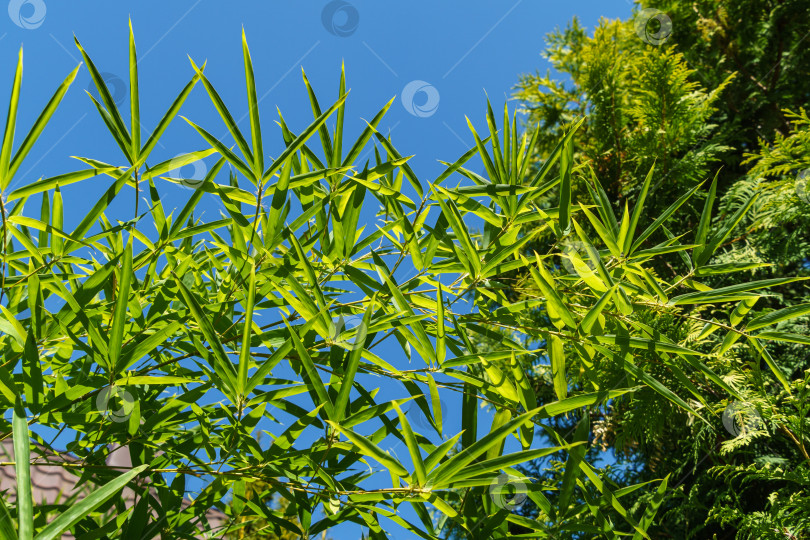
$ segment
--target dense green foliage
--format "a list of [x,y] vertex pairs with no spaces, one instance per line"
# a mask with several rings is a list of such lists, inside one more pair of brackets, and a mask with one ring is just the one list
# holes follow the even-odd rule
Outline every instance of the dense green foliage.
[[[376,130],[392,102],[387,102],[355,140],[344,140],[347,94],[342,71],[336,101],[324,108],[304,75],[314,120],[299,132],[278,116],[283,151],[268,158],[250,52],[242,35],[248,110],[235,115],[222,100],[201,66],[191,63],[191,79],[148,137],[142,137],[135,39],[129,30],[130,111],[120,112],[91,57],[76,43],[100,95],[92,103],[123,154],[117,165],[82,156],[83,168],[10,190],[15,174],[77,74],[73,70],[16,150],[17,105],[21,97],[22,53],[15,73],[0,158],[3,274],[0,286],[0,399],[9,412],[0,429],[14,444],[17,493],[0,504],[0,539],[51,539],[70,529],[76,537],[165,538],[314,538],[350,522],[371,538],[387,538],[394,524],[424,538],[660,537],[662,530],[687,531],[672,514],[674,496],[688,495],[678,474],[688,467],[668,445],[718,438],[725,406],[732,400],[762,418],[730,420],[740,436],[720,445],[718,456],[763,455],[758,446],[779,445],[786,484],[806,482],[806,457],[808,390],[801,365],[787,366],[771,352],[810,340],[784,328],[810,311],[807,303],[775,310],[771,296],[805,288],[802,276],[750,277],[761,262],[726,258],[736,230],[768,227],[757,185],[720,202],[717,180],[702,181],[725,148],[708,144],[692,156],[676,137],[675,153],[690,155],[695,169],[688,175],[640,128],[633,145],[598,166],[595,131],[607,117],[586,107],[589,116],[551,129],[548,123],[521,131],[507,108],[500,123],[488,103],[484,138],[470,125],[476,145],[431,182],[420,180],[391,140]],[[151,157],[167,127],[199,86],[207,94],[231,137],[224,142],[188,118],[189,132],[204,148],[160,162]],[[706,136],[722,90],[699,90],[676,52],[649,51],[677,100],[694,99],[680,115],[699,115],[679,136],[695,142]],[[56,455],[73,458],[55,462],[97,489],[54,505],[33,504],[30,465]],[[764,512],[740,514],[732,499],[710,517],[722,525],[747,520],[760,531],[772,530],[774,518],[793,526],[805,518],[806,495],[784,489]],[[712,468],[713,489],[756,482],[773,471],[750,459]],[[619,478],[600,468],[591,434],[628,456],[641,456],[642,471]],[[62,194],[91,184],[104,192],[86,216],[73,215]],[[180,178],[176,170],[210,155],[218,160],[202,181]],[[160,194],[180,184],[191,189],[181,210],[167,209]],[[622,122],[656,124],[644,108],[629,105]],[[113,448],[127,453],[133,466],[122,471],[106,463]],[[682,184],[671,200],[653,194],[676,173]],[[222,205],[218,220],[199,216],[204,196]],[[798,131],[778,141],[783,149],[805,144]],[[762,174],[778,174],[778,160],[761,157]],[[460,418],[454,425],[444,412],[449,402]],[[482,160],[484,176],[465,164]],[[618,89],[633,79],[626,74],[615,80]],[[240,130],[239,117],[249,118],[249,132]]]
[[[810,58],[806,44],[810,7],[802,1],[671,1],[639,2],[634,18],[624,21],[602,20],[590,36],[576,21],[548,36],[546,55],[557,71],[570,77],[569,83],[541,75],[522,75],[515,94],[529,114],[529,126],[539,123],[543,128],[536,149],[537,166],[543,165],[556,137],[581,115],[588,116],[577,136],[575,163],[589,173],[574,177],[574,192],[586,192],[590,183],[601,182],[615,212],[638,195],[650,165],[662,171],[649,195],[654,218],[687,190],[697,187],[694,202],[668,220],[667,227],[685,243],[700,244],[698,257],[664,256],[653,264],[658,275],[672,281],[687,275],[694,287],[733,287],[751,279],[773,279],[808,274],[810,207],[810,123],[803,108],[810,96]],[[726,414],[726,425],[717,418],[709,424],[694,422],[651,391],[636,392],[631,399],[618,399],[596,420],[589,435],[591,459],[609,450],[612,464],[604,470],[618,489],[671,474],[674,488],[667,493],[651,536],[665,538],[806,538],[810,527],[810,475],[807,386],[810,370],[806,286],[792,282],[736,305],[706,306],[689,314],[693,322],[687,324],[676,311],[647,314],[643,319],[660,333],[712,354],[710,365],[738,395],[733,396],[711,381],[685,380],[667,366],[649,364],[649,372],[680,394],[697,386],[707,409]],[[737,327],[748,311],[750,316],[779,318],[778,313],[794,313],[798,319],[780,321],[767,357],[738,337],[702,325],[705,320]],[[699,200],[716,197],[720,202],[711,228],[729,233],[710,261],[718,271],[707,271]],[[539,461],[523,469],[558,487],[564,480],[551,462]],[[754,429],[740,434],[728,420],[734,411],[752,418]],[[557,239],[539,234],[533,249],[548,249]],[[611,371],[600,371],[597,380],[608,386],[616,379]],[[783,381],[767,372],[774,363],[784,375]],[[715,177],[711,191],[699,183]],[[649,497],[630,495],[640,505]],[[537,510],[527,506],[524,513],[534,516]],[[539,372],[534,385],[544,383]]]

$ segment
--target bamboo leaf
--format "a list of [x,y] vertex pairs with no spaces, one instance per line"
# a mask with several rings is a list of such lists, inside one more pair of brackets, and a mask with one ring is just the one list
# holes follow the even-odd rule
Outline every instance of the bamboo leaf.
[[418,485],[424,485],[426,478],[426,472],[420,449],[415,436],[407,419],[397,403],[393,401],[393,406],[396,410],[398,416],[402,427],[402,432],[414,467]]
[[116,296],[114,310],[111,320],[109,339],[109,361],[108,368],[111,372],[115,370],[119,360],[125,327],[127,320],[127,308],[129,300],[130,291],[130,287],[133,271],[132,238],[131,236],[124,251],[119,283],[119,287]]
[[560,337],[552,334],[548,338],[548,353],[551,363],[554,389],[558,399],[562,400],[567,397],[568,385],[566,377],[565,365],[566,365],[563,343]]
[[256,288],[256,269],[255,265],[251,264],[247,293],[247,296],[244,307],[245,311],[244,318],[244,323],[237,375],[237,383],[236,390],[237,394],[243,398],[246,396],[246,392],[248,377],[248,370],[251,359],[251,340]]
[[346,366],[344,369],[343,380],[341,383],[335,405],[336,421],[341,422],[345,416],[350,394],[364,349],[368,330],[371,320],[371,316],[375,303],[376,297],[371,299],[359,326],[350,351],[348,355]]
[[131,153],[133,160],[137,160],[139,156],[141,145],[140,104],[139,103],[138,75],[137,56],[131,18],[129,19],[129,55],[130,99],[131,125],[130,123],[131,135]]
[[3,140],[0,149],[0,182],[0,191],[4,191],[10,182],[12,177],[10,173],[9,168],[14,140],[21,84],[23,65],[23,50],[21,46],[18,55],[18,60],[11,92]]
[[364,454],[374,459],[389,470],[393,474],[399,477],[407,477],[409,472],[394,458],[383,451],[365,437],[345,428],[334,422],[328,421],[331,426],[349,439],[354,444],[359,447]]
[[20,540],[33,540],[34,522],[30,467],[30,438],[26,414],[21,399],[18,397],[14,406],[12,421],[13,441],[17,489],[16,493],[17,499],[17,511]]
[[142,472],[149,466],[145,464],[134,468],[96,489],[88,496],[74,504],[42,529],[40,533],[36,536],[36,540],[54,540],[62,536],[64,532],[83,519],[94,510],[110,499],[128,483]]
[[264,160],[259,110],[254,76],[253,65],[245,34],[244,27],[242,29],[242,43],[243,55],[250,120],[252,143],[253,160],[252,164],[257,178],[260,174],[264,167]]
[[335,407],[319,375],[311,357],[296,332],[285,318],[284,323],[288,330],[294,346],[298,354],[298,359],[303,367],[302,374],[317,396],[319,401],[317,404],[322,404],[325,410],[328,419],[336,418]]

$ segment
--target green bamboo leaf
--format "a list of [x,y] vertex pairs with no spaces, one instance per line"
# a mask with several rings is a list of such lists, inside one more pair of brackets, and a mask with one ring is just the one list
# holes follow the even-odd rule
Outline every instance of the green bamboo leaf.
[[181,278],[174,276],[184,302],[188,308],[199,327],[210,347],[214,357],[213,367],[216,374],[220,377],[225,389],[229,392],[231,397],[237,395],[236,388],[236,374],[234,371],[233,365],[229,359],[217,334],[210,320],[192,293],[183,282]]
[[590,334],[592,328],[598,319],[599,316],[612,297],[616,287],[612,287],[603,293],[603,294],[597,302],[588,312],[581,322],[579,327],[584,334]]
[[607,501],[625,520],[629,524],[646,539],[650,538],[645,531],[641,529],[628,511],[619,503],[618,499],[599,477],[598,477],[592,467],[584,460],[580,462],[580,467],[586,474],[590,480],[602,494]]
[[[491,177],[493,181],[496,177],[503,183],[511,183],[504,162],[504,156],[508,154],[508,150],[502,151],[498,137],[498,131],[492,108],[489,100],[487,97],[487,113],[486,118],[491,140],[494,161],[497,172],[497,176]],[[504,132],[508,132],[508,123],[503,126]]]
[[768,340],[802,344],[810,345],[810,337],[803,335],[788,332],[768,331],[760,332],[754,336],[758,339],[764,339]]
[[[447,166],[446,170],[440,175],[436,179],[433,184],[437,186],[443,181],[457,171],[478,152],[477,147],[473,147],[466,152],[452,164],[447,163],[442,161],[441,163]],[[488,138],[483,141],[484,143],[488,142],[489,138]]]
[[173,385],[171,386],[200,382],[199,380],[185,377],[167,376],[127,376],[114,382],[114,386],[142,385]]
[[755,330],[781,322],[804,316],[810,314],[810,303],[806,303],[777,310],[757,317],[748,322],[746,326],[746,330]]
[[[50,235],[50,243],[53,254],[58,257],[61,257],[63,253],[63,240],[62,236],[56,233],[55,230],[62,230],[64,225],[63,206],[63,202],[60,188],[58,184],[55,188],[53,199],[52,225],[54,230]],[[48,197],[43,196],[43,200]]]
[[25,158],[42,132],[64,97],[68,89],[75,79],[80,66],[77,66],[64,80],[60,85],[45,107],[37,118],[26,136],[15,153],[11,161],[7,178],[10,180],[16,173]]
[[645,372],[631,361],[632,355],[629,353],[623,355],[617,354],[610,350],[600,345],[593,345],[593,348],[608,358],[612,358],[622,365],[623,369],[637,378],[652,389],[673,403],[707,423],[709,423],[682,399],[670,390],[659,381]]
[[[477,133],[470,119],[465,116],[468,127],[473,135],[480,159],[481,159],[484,165],[486,172],[490,179],[499,179],[499,173],[492,161],[490,155]],[[505,180],[504,182],[495,182],[506,184]]]
[[[282,217],[288,196],[288,191],[290,184],[290,178],[292,167],[292,160],[288,160],[283,167],[278,181],[275,185],[272,200],[267,219],[268,225],[266,236],[268,242],[273,243],[279,234],[283,227]],[[273,245],[266,245],[266,249],[272,249]]]
[[[243,175],[255,183],[255,178],[250,167],[244,162],[234,153],[206,130],[185,117],[180,116],[190,125],[221,155]],[[252,163],[252,155],[250,160]]]
[[[331,166],[334,160],[332,141],[327,126],[323,123],[318,129],[327,164]],[[305,86],[307,90],[314,118],[317,118],[323,114],[314,92],[302,66],[302,75]],[[336,132],[335,137],[335,141],[339,140]],[[338,94],[342,96],[345,91]]]
[[102,76],[75,36],[74,41],[82,56],[86,64],[91,77],[98,91],[107,113],[110,119],[109,129],[118,138],[120,138],[122,147],[131,164],[136,160],[130,154],[131,142],[130,135],[124,123],[117,106]]
[[431,376],[426,376],[427,380],[431,402],[432,412],[433,410],[432,418],[429,417],[429,419],[436,429],[438,435],[443,437],[443,418],[442,405],[437,385],[434,378]]
[[131,145],[129,135],[125,132],[120,131],[111,115],[97,99],[93,95],[89,90],[84,90],[95,107],[105,125],[129,163],[133,163],[135,161],[131,153]]
[[269,375],[275,366],[292,351],[293,347],[292,339],[289,339],[274,351],[270,357],[263,362],[250,378],[245,389],[245,393],[248,394]]
[[[492,418],[490,432],[493,432],[510,420],[512,413],[509,409],[504,408],[496,411]],[[499,443],[490,447],[482,459],[488,461],[496,459],[502,455],[505,444],[505,440]],[[470,468],[468,466],[465,471]]]
[[[526,194],[519,200],[517,211],[519,212],[525,208],[530,202],[538,197],[548,190],[557,185],[561,180],[560,176],[548,182],[542,186],[540,185],[547,175],[552,169],[559,159],[564,147],[569,143],[569,141],[584,122],[585,118],[581,118],[557,144],[554,149],[545,160],[539,170],[529,184],[532,187],[537,189]],[[533,149],[541,129],[539,125],[533,129],[532,143],[526,148]],[[520,174],[520,178],[524,177],[531,161],[528,157],[533,152],[529,151],[527,157],[524,161],[523,170]]]
[[[469,465],[455,477],[455,482],[460,482],[472,477],[491,474],[498,471],[515,465],[522,464],[565,450],[569,450],[572,448],[582,447],[582,443],[576,443],[578,444],[527,450],[496,457],[479,463]],[[487,484],[491,484],[491,479],[487,478]]]
[[542,406],[538,410],[538,419],[549,418],[561,415],[573,410],[584,407],[589,407],[607,400],[614,399],[634,390],[630,388],[623,389],[615,389],[608,391],[602,391],[582,394]]
[[764,332],[754,336],[747,337],[748,341],[761,356],[775,376],[785,389],[788,394],[792,394],[791,386],[787,378],[782,370],[777,364],[765,347],[760,344],[758,339],[767,339],[782,338],[786,337],[788,339],[776,339],[779,341],[798,342],[806,344],[810,344],[810,339],[802,336],[804,341],[798,341],[791,339],[791,335],[781,336],[779,332]]
[[[403,173],[420,198],[424,197],[423,187],[421,182],[411,168],[407,163],[403,163],[401,166]],[[389,155],[389,159],[396,160],[404,159],[389,140],[375,130],[374,135]]]
[[446,356],[446,339],[445,316],[445,308],[443,299],[442,286],[441,282],[437,282],[436,315],[437,326],[436,329],[436,353],[437,363],[441,366],[445,362]]
[[237,382],[236,393],[244,399],[246,392],[248,377],[248,370],[251,359],[251,340],[256,288],[256,269],[255,265],[251,264],[250,269],[250,274],[248,283],[247,296],[244,306],[245,311],[244,318],[244,323],[237,375]]
[[560,515],[564,516],[570,511],[570,503],[576,481],[580,474],[580,464],[584,458],[587,451],[587,445],[589,433],[589,424],[587,413],[578,423],[573,439],[574,442],[585,443],[574,447],[568,451],[569,454],[566,463],[559,495],[558,503]]
[[741,300],[748,299],[751,295],[744,293],[765,288],[770,288],[794,282],[809,279],[808,277],[797,277],[795,278],[776,278],[756,281],[723,287],[709,291],[698,291],[677,296],[670,299],[669,305],[690,305],[722,302],[720,301]]
[[614,235],[613,231],[609,230],[598,218],[580,203],[579,205],[583,213],[584,213],[599,236],[608,248],[613,256],[618,258],[622,256],[621,249],[619,248],[620,240]]
[[542,273],[548,274],[538,256],[536,256],[537,267],[529,266],[527,261],[524,263],[528,266],[535,283],[541,291],[547,303],[565,325],[573,329],[577,327],[576,321],[568,308],[563,302],[556,290],[553,284],[553,276],[549,282],[547,279],[550,275],[544,277]]
[[635,203],[627,232],[622,243],[622,252],[626,255],[630,255],[636,229],[638,224],[650,185],[655,167],[653,163],[646,177],[637,201]]
[[336,418],[335,407],[331,399],[312,359],[295,330],[289,324],[286,318],[284,318],[284,323],[287,328],[298,355],[298,359],[302,367],[302,374],[317,396],[318,400],[318,404],[323,404],[327,419],[331,419]]
[[131,132],[131,153],[133,160],[137,160],[139,156],[141,145],[141,131],[140,118],[138,78],[137,56],[131,18],[129,19],[129,52],[130,102],[131,122],[130,126]]
[[429,454],[425,461],[425,466],[427,471],[433,471],[442,459],[447,459],[448,456],[451,449],[456,446],[458,439],[462,436],[462,432],[450,438],[435,448],[435,450]]
[[[157,125],[140,152],[140,159],[144,160],[149,156],[156,145],[171,122],[177,114],[188,96],[196,84],[199,80],[199,76],[195,74],[191,81],[185,86],[175,99]],[[201,71],[205,68],[202,66]]]
[[8,309],[4,306],[0,305],[0,330],[14,338],[18,345],[23,346],[27,342],[28,333],[24,327]]
[[96,489],[89,495],[80,501],[74,503],[71,507],[59,514],[57,518],[44,527],[36,537],[36,540],[54,540],[61,537],[63,533],[69,529],[111,498],[128,483],[142,472],[149,466],[145,464],[134,468]]
[[714,253],[725,241],[734,229],[738,225],[750,208],[754,205],[760,194],[758,191],[750,197],[746,204],[741,206],[729,220],[725,221],[719,230],[711,236],[704,250],[700,252],[700,256],[695,256],[695,262],[696,266],[700,266],[706,263]]
[[563,148],[560,155],[560,172],[559,215],[559,226],[562,233],[565,234],[569,233],[571,223],[570,219],[571,213],[571,175],[573,168],[573,139],[568,139]]
[[252,60],[246,39],[244,27],[242,29],[242,42],[244,65],[246,81],[252,140],[253,162],[253,166],[256,176],[260,174],[264,167],[263,149],[261,132],[259,111]]
[[127,313],[133,269],[132,238],[131,236],[124,250],[118,290],[116,292],[116,297],[114,307],[114,311],[111,320],[109,335],[109,361],[108,368],[112,373],[118,365],[126,322],[128,321]]
[[773,266],[771,263],[741,262],[734,262],[730,263],[722,263],[702,266],[696,269],[694,274],[699,277],[740,272]]
[[349,439],[354,444],[361,449],[364,455],[371,457],[382,465],[389,469],[391,473],[399,477],[408,477],[408,472],[395,458],[384,452],[376,445],[363,436],[356,433],[349,429],[341,427],[338,423],[327,421],[331,426]]
[[345,417],[351,391],[359,365],[365,345],[368,329],[371,323],[371,314],[374,308],[376,297],[370,300],[359,326],[350,351],[347,357],[346,365],[343,371],[343,379],[341,383],[335,403],[336,421],[340,422]]
[[[354,164],[354,162],[360,155],[363,149],[367,144],[371,137],[378,133],[377,128],[379,124],[393,103],[396,97],[390,99],[374,117],[367,124],[360,136],[354,143],[343,160],[342,166],[348,166]],[[336,159],[339,158],[339,153],[340,149],[336,132],[335,143]],[[389,152],[389,156],[394,159],[398,159],[396,155]],[[402,167],[409,169],[406,163]]]
[[478,457],[486,452],[492,447],[498,444],[511,432],[526,421],[531,419],[539,412],[539,408],[527,412],[502,425],[482,438],[477,440],[471,445],[463,449],[431,472],[428,476],[428,481],[433,480],[433,485],[437,488],[452,483],[457,474]]
[[621,223],[619,229],[617,237],[617,245],[621,248],[620,254],[624,254],[624,249],[623,247],[628,234],[629,234],[630,222],[630,218],[629,203],[627,199],[625,199],[625,206],[623,215]]
[[[213,180],[218,174],[225,162],[225,158],[220,158],[207,173],[202,182],[193,193],[172,223],[168,236],[170,239],[174,239],[176,234],[185,226],[194,209],[201,199],[204,193],[208,192],[205,188],[214,183]],[[220,190],[232,196],[231,190],[225,189],[225,186],[221,186]]]
[[[514,351],[511,350],[510,367],[514,381],[515,381],[521,404],[525,410],[531,410],[537,408],[536,396],[531,381],[524,371],[520,363],[516,358]],[[531,446],[534,433],[534,424],[527,422],[521,428],[521,442],[524,450]]]
[[262,180],[267,180],[280,169],[286,161],[303,147],[305,142],[313,135],[338,108],[342,106],[348,96],[348,92],[339,98],[331,107],[306,128],[306,130],[296,137],[274,161],[262,175]]
[[405,415],[397,403],[393,401],[393,405],[399,418],[400,424],[402,427],[402,431],[414,468],[418,485],[424,486],[426,478],[426,472],[420,449],[413,431]]
[[481,355],[481,362],[493,386],[493,390],[508,401],[519,402],[520,398],[518,393],[512,381],[496,366],[487,361],[485,355]]
[[[211,100],[220,116],[223,120],[227,128],[243,155],[247,163],[253,163],[254,159],[253,154],[232,115],[214,87],[205,76],[200,68],[190,59],[191,64],[205,88]],[[257,184],[257,175],[247,174],[246,177]]]
[[695,239],[697,246],[693,251],[693,255],[698,267],[703,265],[696,262],[702,259],[702,253],[707,247],[707,241],[711,223],[712,210],[716,197],[718,176],[720,171],[717,171],[710,187],[709,192],[705,201]]
[[554,389],[557,396],[558,400],[562,400],[567,397],[568,385],[566,377],[565,367],[566,363],[563,342],[559,336],[551,334],[548,338],[548,353],[551,364]]
[[114,166],[107,169],[87,169],[59,175],[45,179],[39,180],[25,186],[16,189],[8,195],[7,200],[12,201],[18,199],[24,198],[53,189],[57,186],[65,187],[64,186],[103,174],[110,174],[117,170]]
[[[639,527],[644,531],[647,531],[653,525],[656,514],[665,497],[669,479],[671,474],[668,474],[662,481],[657,490],[653,498],[649,503],[639,523]],[[641,540],[642,536],[640,532],[636,532],[633,537],[633,540]]]
[[593,186],[587,183],[586,186],[590,194],[592,199],[596,204],[601,220],[611,235],[615,235],[619,229],[618,223],[610,201],[591,166],[589,164],[589,170]]
[[760,298],[759,296],[753,296],[755,297],[745,299],[740,301],[732,312],[729,317],[730,324],[733,326],[737,326],[754,306]]
[[24,349],[23,369],[25,398],[28,408],[38,414],[43,404],[43,382],[42,366],[35,337],[33,333],[29,332],[26,338]]
[[5,502],[1,496],[0,499],[0,540],[18,540],[18,537],[16,527]]
[[[116,179],[116,180],[107,190],[81,221],[74,231],[69,235],[74,238],[83,238],[92,227],[102,213],[117,195],[124,185],[133,178],[131,176],[137,167],[133,165]],[[69,253],[75,246],[75,242],[66,244],[64,252]]]
[[702,353],[671,343],[638,337],[632,337],[628,335],[621,335],[606,334],[593,336],[591,339],[601,343],[623,346],[628,346],[632,348],[645,349],[654,352],[665,353],[673,353],[681,355],[689,355],[706,356],[706,353]]
[[33,505],[30,470],[30,437],[26,414],[21,399],[17,397],[13,412],[12,425],[15,468],[17,488],[16,494],[17,502],[17,511],[20,540],[29,540],[33,539],[34,518],[33,513]]
[[[337,109],[334,138],[332,162],[330,160],[330,167],[336,167],[341,164],[342,144],[344,133],[344,125],[345,103]],[[345,64],[343,60],[341,63],[341,73],[340,77],[338,95],[344,95],[346,92]]]
[[679,208],[698,191],[703,184],[698,184],[678,199],[665,210],[661,214],[632,244],[631,253],[635,252],[642,243],[657,230],[662,227],[665,221]]
[[0,150],[0,178],[0,191],[4,191],[13,177],[10,173],[9,168],[14,139],[23,67],[23,50],[21,46],[18,55],[18,59],[9,104],[3,141]]

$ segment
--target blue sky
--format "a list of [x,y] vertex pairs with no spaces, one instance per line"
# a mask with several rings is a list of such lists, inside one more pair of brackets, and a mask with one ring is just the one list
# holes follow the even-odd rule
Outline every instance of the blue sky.
[[[483,131],[486,94],[499,111],[521,73],[550,68],[541,55],[544,34],[578,16],[585,28],[592,29],[600,16],[628,18],[632,6],[627,0],[467,2],[453,1],[370,2],[289,2],[246,0],[237,2],[148,0],[135,3],[100,1],[12,0],[0,29],[0,103],[7,103],[18,48],[24,44],[23,92],[18,115],[18,142],[67,73],[79,63],[80,55],[72,41],[75,34],[109,83],[123,110],[128,110],[127,19],[132,17],[139,57],[141,108],[145,138],[193,73],[188,57],[199,63],[207,61],[206,73],[243,128],[248,130],[240,32],[244,26],[252,53],[267,153],[276,157],[283,147],[275,122],[278,107],[293,130],[301,131],[313,118],[300,72],[303,66],[324,108],[336,98],[341,62],[345,61],[349,94],[346,121],[347,136],[350,141],[389,99],[398,96],[379,129],[390,134],[401,154],[414,156],[409,164],[426,183],[444,170],[437,160],[453,161],[473,144],[464,115]],[[119,165],[124,161],[84,91],[92,84],[84,66],[66,98],[22,167],[12,189],[45,177],[84,167],[69,156],[84,156]],[[154,154],[154,163],[188,151],[205,148],[205,142],[180,118],[174,121]],[[109,182],[101,178],[82,183],[80,189],[65,189],[65,229],[72,230]],[[216,135],[228,133],[200,84],[180,112]],[[167,182],[158,184],[167,212],[183,204],[190,193]],[[333,538],[359,538],[359,529],[349,525],[330,532]],[[392,528],[392,538],[412,538],[406,532]],[[216,160],[210,158],[196,168],[199,175]],[[107,215],[112,218],[124,202],[113,205]],[[207,211],[218,214],[216,203],[208,201]],[[188,166],[182,173],[194,175],[195,167]],[[40,208],[31,201],[29,211]]]

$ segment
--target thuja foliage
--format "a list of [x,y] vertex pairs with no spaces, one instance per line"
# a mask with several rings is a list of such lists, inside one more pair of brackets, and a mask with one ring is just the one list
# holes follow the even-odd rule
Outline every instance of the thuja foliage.
[[[529,126],[542,125],[535,149],[535,167],[542,167],[558,136],[580,115],[588,115],[575,137],[573,196],[585,195],[601,183],[608,205],[618,217],[640,195],[650,166],[655,162],[656,174],[646,207],[655,218],[690,188],[698,190],[647,243],[670,239],[698,245],[693,251],[660,255],[647,263],[665,283],[730,289],[750,282],[808,275],[810,148],[810,125],[806,113],[808,49],[803,46],[810,9],[806,2],[642,0],[628,20],[603,20],[589,33],[576,20],[547,36],[546,57],[567,80],[539,74],[522,76],[515,92],[529,114]],[[731,397],[709,380],[681,376],[652,357],[644,369],[680,396],[698,389],[704,400],[700,407],[723,414],[703,424],[673,408],[671,402],[647,388],[614,400],[602,411],[592,415],[586,457],[595,461],[609,452],[608,464],[601,471],[619,490],[668,475],[673,479],[649,535],[664,538],[806,538],[810,519],[807,400],[808,290],[803,282],[782,283],[742,301],[707,304],[688,313],[635,311],[634,316],[670,339],[709,354],[708,366],[739,395]],[[793,313],[763,335],[777,338],[767,349],[767,357],[747,339],[717,329],[717,321],[732,328],[746,324],[742,318],[779,317]],[[523,466],[522,470],[557,488],[563,484],[564,456]],[[617,218],[586,225],[601,250],[607,249],[622,226]],[[544,252],[556,249],[559,238],[541,231],[529,248]],[[671,22],[659,42],[638,29],[662,20]],[[627,495],[627,507],[635,512],[651,498],[648,493],[638,490]],[[728,233],[723,243],[706,247],[702,226]],[[615,370],[598,370],[597,384],[614,385]],[[549,373],[535,365],[533,384],[542,389]],[[557,420],[560,428],[574,429],[577,416]],[[706,205],[714,199],[717,209],[707,221]],[[521,511],[530,517],[540,512],[529,503]],[[529,271],[510,274],[511,279],[528,279]],[[576,244],[562,240],[563,250],[579,250]],[[552,325],[541,310],[535,322]],[[620,520],[620,515],[607,510],[607,519]],[[558,270],[564,276],[571,268],[563,263]],[[661,18],[653,19],[642,8],[649,8]],[[557,192],[552,190],[545,204],[552,204]],[[714,177],[709,189],[700,182]]]
[[[728,359],[724,352],[701,346],[713,336],[745,344],[764,361],[764,374],[794,391],[768,352],[771,342],[797,339],[769,329],[808,310],[780,310],[754,318],[746,315],[752,302],[771,287],[797,281],[790,277],[711,288],[699,278],[748,267],[710,262],[750,205],[719,229],[711,227],[716,185],[712,183],[693,239],[669,234],[665,225],[702,186],[691,188],[653,220],[645,211],[649,189],[658,173],[650,167],[633,203],[618,217],[597,181],[587,185],[587,197],[572,197],[574,143],[579,123],[564,131],[539,170],[531,166],[539,130],[518,134],[517,121],[506,112],[500,127],[488,106],[484,139],[471,128],[477,144],[430,183],[419,178],[390,140],[376,130],[392,101],[373,117],[356,140],[344,140],[347,92],[342,72],[337,100],[323,107],[304,76],[314,120],[300,131],[278,118],[284,149],[276,158],[267,157],[251,57],[242,35],[249,127],[244,132],[203,68],[191,62],[190,79],[151,134],[142,133],[135,40],[130,29],[130,111],[120,112],[91,57],[76,43],[100,97],[91,101],[122,153],[116,165],[83,156],[83,168],[9,190],[14,175],[78,73],[71,73],[15,150],[16,112],[21,93],[22,54],[15,74],[0,157],[2,246],[0,398],[10,413],[0,428],[14,442],[17,491],[2,504],[1,538],[56,538],[69,529],[75,536],[194,538],[201,536],[316,537],[343,523],[355,523],[371,538],[385,538],[397,527],[431,539],[453,530],[472,538],[533,538],[577,534],[648,538],[671,477],[617,489],[586,459],[588,420],[619,398],[652,392],[681,417],[702,426],[717,420],[718,411],[707,405],[707,392],[743,400],[742,391],[716,372]],[[231,136],[227,142],[212,136],[213,127],[186,120],[203,149],[154,164],[151,154],[192,91],[205,91]],[[29,468],[44,459],[66,468],[82,483],[97,486],[85,497],[54,505],[33,504]],[[519,471],[516,465],[552,455],[564,457],[560,489]],[[105,190],[86,216],[67,215],[62,194],[90,183]],[[219,159],[201,183],[179,179],[170,172],[209,155]],[[659,277],[651,262],[670,253],[692,261],[688,271],[672,279]],[[655,328],[659,315],[702,326],[700,334],[673,339]],[[174,182],[195,186],[183,207],[174,213],[160,199]],[[204,197],[213,197],[225,208],[220,219],[204,220],[194,214]],[[519,301],[498,277],[517,269],[526,272]],[[522,254],[540,230],[557,241],[549,252]],[[541,390],[531,384],[526,365],[544,364],[549,385]],[[113,447],[130,455],[131,469],[105,465]],[[703,311],[738,304],[729,320],[705,317]],[[573,434],[555,428],[566,414],[582,418]],[[359,219],[370,204],[380,206],[376,228]],[[533,518],[515,511],[526,498],[540,510]],[[476,174],[464,165],[473,158],[482,160],[487,174]],[[648,493],[644,504],[625,505],[628,494]],[[462,412],[458,423],[444,416],[445,403]],[[131,205],[126,215],[111,214],[113,201]],[[536,324],[536,310],[546,313],[550,324]],[[496,345],[483,349],[476,344],[498,336]],[[574,239],[582,250],[561,248]],[[359,162],[368,148],[375,159]],[[412,410],[428,419],[415,423]]]

